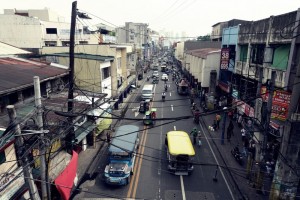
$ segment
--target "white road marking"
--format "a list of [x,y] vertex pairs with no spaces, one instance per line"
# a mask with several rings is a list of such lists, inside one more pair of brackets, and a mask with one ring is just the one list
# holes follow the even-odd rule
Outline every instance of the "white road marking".
[[[218,166],[220,166],[220,165],[216,157],[214,152],[208,139],[207,138],[207,137],[204,131],[203,127],[201,123],[199,123],[200,126],[202,130],[202,134],[203,132],[209,147],[216,162]],[[221,173],[227,187],[233,200],[235,200],[235,198],[226,179],[223,172],[222,168],[220,167],[218,167]]]
[[170,91],[170,95],[171,97],[171,93]]
[[181,188],[182,194],[182,199],[185,200],[186,200],[185,192],[184,188],[183,177],[184,176],[180,175]]
[[136,118],[139,114],[139,112],[136,112],[134,113],[135,115]]
[[173,112],[173,105],[171,105],[171,109]]
[[174,126],[174,131],[176,131],[176,126]]

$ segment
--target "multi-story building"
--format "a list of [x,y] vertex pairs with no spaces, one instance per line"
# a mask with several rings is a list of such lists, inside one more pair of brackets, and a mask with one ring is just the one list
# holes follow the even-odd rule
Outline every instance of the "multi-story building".
[[[5,9],[3,14],[0,15],[1,32],[0,33],[0,40],[5,43],[21,48],[30,50],[35,52],[40,48],[44,46],[69,46],[70,42],[70,23],[64,22],[63,18],[59,17],[56,13],[48,9],[40,10],[27,10]],[[79,23],[75,26],[77,27],[75,40],[75,44],[98,44],[98,38],[96,32],[91,32],[88,28]]]
[[[237,26],[233,26],[223,29],[222,44],[221,60],[220,69],[221,73],[219,84],[220,88],[227,93],[238,106],[238,112],[243,115],[247,119],[253,119],[260,127],[264,126],[264,129],[253,131],[252,127],[245,124],[246,129],[249,129],[249,138],[257,142],[255,157],[263,169],[269,163],[275,161],[276,165],[273,180],[273,184],[270,193],[270,199],[277,199],[288,198],[295,199],[299,182],[299,178],[295,170],[299,168],[297,161],[298,157],[293,149],[299,149],[298,133],[300,133],[299,126],[299,100],[300,90],[298,85],[300,68],[298,56],[300,51],[299,44],[299,30],[298,26],[300,17],[300,10],[256,21],[249,22],[245,22]],[[271,113],[267,114],[261,111],[270,95],[270,82],[272,71],[276,74],[274,85],[276,91],[273,96]],[[269,152],[265,144],[270,147],[274,147],[275,151]],[[271,119],[270,123],[266,121],[267,115],[270,115]],[[258,182],[256,186],[261,188],[261,183]],[[262,88],[258,82],[262,82]]]
[[119,44],[125,44],[129,43],[130,44],[134,44],[134,49],[135,53],[131,55],[131,61],[134,65],[138,63],[142,60],[149,59],[150,57],[150,40],[151,42],[150,34],[151,32],[149,28],[148,29],[148,24],[144,23],[140,23],[126,22],[124,27],[122,27],[116,28],[116,32],[117,42]]
[[210,37],[212,41],[222,41],[223,29],[224,29],[228,27],[236,26],[240,24],[242,24],[247,21],[237,19],[233,19],[228,21],[223,22],[219,22],[213,25],[212,28],[212,32]]

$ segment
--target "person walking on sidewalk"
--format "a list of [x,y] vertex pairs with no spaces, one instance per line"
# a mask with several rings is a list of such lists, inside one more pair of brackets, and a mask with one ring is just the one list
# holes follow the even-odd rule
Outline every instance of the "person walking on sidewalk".
[[238,117],[237,121],[239,129],[240,128],[242,127],[242,121],[243,119],[241,114],[239,114]]
[[234,127],[232,120],[231,120],[228,127],[227,128],[227,139],[229,143],[232,135],[233,135],[233,131]]
[[195,145],[197,143],[197,139],[198,131],[196,127],[194,127],[190,134],[191,135],[193,136],[193,144]]
[[242,142],[245,143],[246,134],[246,130],[243,128],[242,127],[241,132]]
[[111,139],[111,134],[109,130],[107,130],[106,135],[107,144],[108,143],[110,143]]
[[221,120],[221,116],[218,112],[216,115],[216,119],[215,117],[216,121],[216,125],[217,124],[216,130],[219,129],[219,125]]

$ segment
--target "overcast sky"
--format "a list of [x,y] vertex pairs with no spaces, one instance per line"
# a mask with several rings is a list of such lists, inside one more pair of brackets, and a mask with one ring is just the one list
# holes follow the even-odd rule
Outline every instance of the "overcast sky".
[[[121,26],[128,22],[148,23],[150,28],[158,31],[163,30],[171,32],[172,30],[174,34],[178,33],[180,37],[183,31],[187,36],[192,37],[203,35],[210,34],[212,25],[216,23],[233,19],[239,19],[253,21],[266,18],[272,15],[278,15],[297,10],[300,6],[300,0],[77,0],[77,7],[80,11],[84,11],[92,14],[94,18],[93,23],[110,23],[117,26]],[[2,9],[43,9],[46,7],[56,12],[60,15],[65,17],[66,21],[70,21],[72,3],[75,0],[2,0],[1,5]],[[4,10],[0,10],[1,14]]]

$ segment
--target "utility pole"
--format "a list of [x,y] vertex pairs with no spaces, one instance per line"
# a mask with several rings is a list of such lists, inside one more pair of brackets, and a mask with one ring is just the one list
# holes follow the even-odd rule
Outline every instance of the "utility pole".
[[256,118],[260,121],[261,121],[261,117],[260,112],[262,99],[261,101],[261,91],[263,75],[263,69],[262,67],[258,67],[258,70],[257,68],[259,75],[259,76],[257,88],[255,104],[255,118]]
[[[255,107],[255,118],[259,120],[259,123],[261,122],[261,118],[259,114],[260,112],[259,112],[261,108],[261,91],[263,75],[263,69],[262,67],[258,67],[258,70],[257,68],[259,75],[258,83],[257,87],[256,96],[255,102],[256,100]],[[247,166],[247,177],[251,178],[250,177],[250,175],[253,161],[254,155],[250,155],[249,153],[248,157]],[[261,127],[262,124],[259,124],[259,126]],[[254,124],[255,123],[251,124],[254,125]],[[259,115],[259,118],[258,116]]]
[[[68,100],[68,112],[73,112],[74,102],[74,56],[75,36],[76,19],[77,13],[77,1],[74,1],[72,4],[71,22],[70,31],[70,37],[69,56],[69,81]],[[69,133],[68,131],[65,138],[66,142],[66,148],[69,153],[73,152],[72,151],[73,145],[72,143],[75,138],[74,128],[72,124],[73,124],[73,117],[68,117],[68,122],[70,126]]]
[[[30,164],[28,161],[27,155],[22,154],[25,152],[24,143],[22,136],[21,135],[21,131],[20,126],[21,125],[17,124],[14,129],[16,137],[16,141],[15,146],[16,144],[16,151],[19,159],[20,157],[21,159],[21,163],[22,165],[25,178],[25,180],[27,183],[29,187],[30,199],[33,200],[40,200],[40,197],[35,184],[33,178],[31,171]],[[15,122],[17,117],[16,115],[16,111],[14,105],[9,105],[6,107],[10,119],[10,123],[11,123]]]
[[43,132],[43,118],[42,113],[43,113],[41,100],[40,81],[39,77],[38,76],[34,76],[34,84],[35,100],[35,104],[37,111],[37,122],[38,130],[42,131],[41,132],[40,139],[41,139],[40,150],[40,159],[41,179],[42,199],[42,200],[46,200],[48,199],[47,188],[48,185],[46,179],[47,175],[45,174],[48,173],[46,169],[46,154],[45,147],[46,143],[44,142],[45,136]]
[[260,158],[260,166],[257,178],[257,188],[260,192],[261,191],[264,179],[264,168],[266,160],[265,161],[266,155],[266,151],[268,139],[269,129],[270,120],[272,111],[272,104],[274,92],[274,88],[276,75],[276,71],[272,70],[271,76],[271,80],[269,80],[268,85],[268,94],[267,111],[263,113],[262,114],[266,115],[261,117],[265,119],[263,124],[262,124],[264,128],[263,133],[264,131],[263,148],[262,146],[263,156],[261,160]]
[[69,81],[68,100],[68,112],[69,112],[73,111],[73,107],[74,103],[73,104],[74,93],[73,95],[74,89],[74,55],[75,37],[76,20],[77,12],[77,1],[74,1],[72,4],[72,11],[70,33],[70,37],[69,56]]

